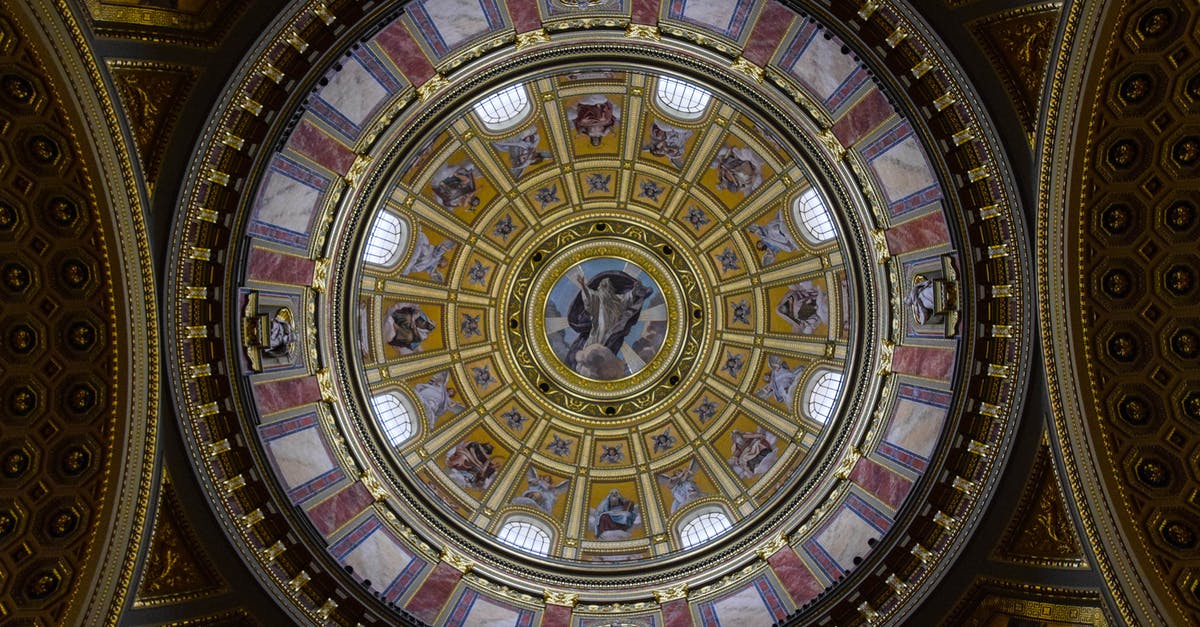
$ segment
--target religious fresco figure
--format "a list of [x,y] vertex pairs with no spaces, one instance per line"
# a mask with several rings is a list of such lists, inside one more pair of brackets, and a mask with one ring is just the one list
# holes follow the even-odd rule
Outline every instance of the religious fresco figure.
[[642,150],[655,156],[667,158],[676,168],[682,168],[684,162],[686,141],[691,137],[693,131],[676,127],[656,120],[651,125],[649,142],[643,145]]
[[738,476],[747,479],[767,472],[777,459],[777,453],[775,449],[776,436],[768,432],[762,426],[755,432],[744,432],[736,429],[731,432],[732,448],[732,454],[728,461],[735,472]]
[[715,168],[718,174],[717,189],[747,195],[751,193],[761,185],[763,180],[762,169],[764,162],[759,156],[750,149],[745,147],[735,147],[726,145],[718,154],[710,167]]
[[824,291],[815,285],[813,281],[803,281],[790,286],[774,310],[791,325],[793,332],[797,333],[812,334],[822,324],[828,323],[829,317],[828,305]]
[[674,515],[681,507],[707,495],[695,484],[695,477],[699,469],[699,461],[694,457],[688,467],[678,469],[670,473],[656,473],[657,480],[672,493],[672,501],[669,514]]
[[455,400],[457,393],[453,388],[448,387],[449,371],[445,370],[435,374],[426,382],[414,385],[414,391],[420,400],[425,409],[429,427],[433,428],[438,418],[447,413],[458,414],[464,410],[465,406]]
[[619,356],[631,328],[639,321],[643,303],[653,290],[624,271],[612,270],[599,272],[588,279],[581,269],[572,275],[580,290],[570,307],[567,318],[571,328],[578,333],[566,357],[566,364],[580,374],[602,380],[618,379],[626,375],[627,366]]
[[530,130],[515,137],[493,141],[492,145],[496,150],[507,153],[510,166],[510,171],[514,179],[520,180],[527,168],[552,158],[552,154],[547,151],[541,151],[536,148],[541,140],[539,132],[535,129]]
[[782,207],[777,213],[776,217],[765,224],[751,224],[747,227],[747,231],[758,238],[756,248],[762,252],[762,265],[767,266],[774,263],[776,255],[781,252],[795,252],[799,250],[799,246],[789,231],[784,219]]
[[641,524],[640,508],[637,503],[623,496],[618,488],[613,488],[589,514],[589,525],[596,539],[603,540],[621,540],[629,538],[633,529]]
[[447,474],[460,487],[476,490],[486,490],[494,480],[504,462],[504,458],[493,456],[494,448],[490,442],[465,441],[457,444],[447,452],[446,459]]
[[567,115],[568,119],[577,133],[587,135],[592,146],[599,146],[605,136],[613,133],[621,115],[621,108],[604,95],[594,94],[582,98],[579,102],[568,108]]
[[527,488],[518,496],[513,498],[512,504],[532,507],[552,516],[554,506],[561,495],[566,492],[569,486],[570,479],[564,479],[555,485],[552,477],[545,475],[538,475],[536,469],[532,466],[528,466],[526,473]]
[[794,369],[790,368],[787,362],[777,355],[769,355],[768,362],[770,369],[764,376],[765,385],[755,393],[758,397],[768,400],[774,400],[781,403],[790,404],[797,383],[801,374],[805,370],[804,366],[798,366]]
[[431,182],[432,190],[439,204],[448,211],[453,211],[458,208],[468,208],[473,210],[480,204],[480,200],[476,194],[477,189],[476,182],[477,170],[475,165],[468,160],[456,165],[446,164],[436,171]]
[[385,323],[384,334],[384,339],[387,345],[394,346],[400,355],[406,355],[422,351],[421,345],[436,328],[436,324],[415,304],[402,302],[394,305],[389,309]]
[[447,254],[457,246],[455,241],[447,239],[434,246],[422,229],[418,225],[413,253],[401,274],[408,277],[416,273],[425,272],[434,282],[445,283],[445,278],[442,273],[448,264]]

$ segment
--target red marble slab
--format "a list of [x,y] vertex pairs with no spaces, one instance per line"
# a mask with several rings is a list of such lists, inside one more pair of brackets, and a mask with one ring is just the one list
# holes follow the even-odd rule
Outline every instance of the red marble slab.
[[665,627],[692,627],[694,625],[689,605],[686,599],[676,599],[665,603],[661,607]]
[[546,605],[541,622],[540,627],[567,627],[571,624],[572,610],[570,607],[557,605]]
[[312,283],[314,262],[309,259],[280,253],[256,247],[252,247],[249,253],[246,265],[246,272],[249,279],[288,284],[308,286]]
[[783,585],[798,608],[814,598],[823,591],[823,587],[794,551],[791,546],[787,545],[778,550],[768,558],[768,562],[775,573],[777,578]]
[[887,468],[868,458],[863,458],[858,461],[850,475],[852,481],[894,509],[898,509],[904,501],[912,488],[912,482]]
[[340,528],[370,505],[373,500],[369,491],[360,482],[356,481],[309,509],[307,513],[309,518],[316,528],[327,537]]
[[637,24],[657,24],[660,7],[660,0],[633,0],[632,4],[631,21]]
[[896,255],[909,251],[923,249],[949,242],[949,233],[945,217],[939,210],[894,226],[886,231],[886,236],[891,254]]
[[766,4],[753,29],[742,54],[746,59],[761,66],[765,66],[771,59],[795,17],[795,13],[775,0],[771,0]]
[[412,35],[407,29],[401,20],[396,20],[377,35],[376,40],[380,46],[405,76],[410,83],[417,86],[424,84],[427,80],[436,74],[435,68]]
[[845,115],[834,124],[832,131],[844,146],[851,146],[891,117],[895,115],[895,111],[884,95],[879,89],[873,87],[868,90],[866,95],[847,111]]
[[508,9],[515,29],[517,33],[523,33],[541,28],[542,24],[538,8],[538,4],[537,0],[507,0]]
[[405,607],[407,611],[426,623],[432,624],[445,606],[463,574],[445,562],[440,562],[425,580]]
[[355,160],[356,156],[352,150],[305,119],[297,127],[289,139],[288,144],[290,148],[300,154],[304,155],[314,162],[340,175],[346,174]]
[[954,366],[956,353],[953,349],[948,349],[929,347],[899,346],[894,350],[892,369],[895,372],[910,374],[926,378],[949,381]]
[[315,377],[304,377],[261,383],[254,386],[254,392],[260,414],[268,414],[320,400],[321,394],[317,381]]

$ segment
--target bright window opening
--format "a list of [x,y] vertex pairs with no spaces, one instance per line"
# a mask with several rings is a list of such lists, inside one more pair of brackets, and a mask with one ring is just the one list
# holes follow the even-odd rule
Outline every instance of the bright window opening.
[[811,240],[815,242],[822,242],[832,239],[836,233],[831,214],[818,192],[813,188],[809,188],[796,199],[793,207],[796,217]]
[[474,111],[486,128],[491,131],[501,131],[512,127],[521,122],[532,109],[527,90],[524,85],[518,84],[506,88],[486,97],[474,105]]
[[412,436],[412,425],[411,414],[408,409],[394,393],[386,393],[372,397],[371,403],[384,434],[391,446],[396,446]]
[[711,93],[692,84],[672,77],[662,76],[657,80],[657,99],[659,103],[683,118],[697,118],[706,110],[711,98]]
[[831,416],[842,382],[842,373],[827,371],[819,375],[812,387],[808,402],[808,412],[811,418],[820,423],[825,424]]
[[706,511],[687,522],[680,531],[681,540],[685,549],[703,544],[728,530],[731,526],[730,520],[724,513],[717,511]]
[[375,220],[369,233],[364,258],[365,262],[378,265],[388,265],[394,262],[406,237],[404,224],[399,217],[387,211],[381,211]]
[[505,523],[498,532],[498,539],[506,544],[530,553],[541,556],[547,556],[550,549],[550,536],[545,530],[530,522],[523,520],[514,520]]

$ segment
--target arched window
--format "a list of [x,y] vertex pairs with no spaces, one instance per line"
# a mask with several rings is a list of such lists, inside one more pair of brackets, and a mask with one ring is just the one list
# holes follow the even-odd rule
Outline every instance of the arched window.
[[474,111],[487,130],[495,132],[510,128],[521,122],[532,109],[527,90],[523,84],[517,84],[503,89],[486,97],[474,105]]
[[660,104],[678,116],[687,119],[698,118],[706,110],[711,98],[711,93],[686,81],[666,76],[662,76],[657,79],[657,99]]
[[504,543],[534,555],[548,556],[551,544],[551,536],[541,525],[524,518],[515,518],[504,523],[497,534],[497,538]]
[[811,387],[808,399],[807,408],[810,417],[817,422],[825,424],[832,414],[838,396],[840,392],[842,381],[842,374],[834,371],[823,371],[817,378]]
[[410,411],[395,393],[385,393],[372,397],[371,402],[375,415],[386,438],[392,446],[396,446],[413,435],[411,415]]
[[686,520],[680,530],[680,538],[684,548],[686,549],[703,544],[725,532],[732,526],[731,522],[724,512],[714,509],[702,510],[698,515]]
[[364,257],[365,262],[377,265],[388,265],[394,262],[406,237],[406,231],[404,223],[398,216],[387,211],[381,211],[376,218],[369,232]]
[[802,227],[809,239],[815,243],[819,243],[832,239],[836,233],[832,218],[828,208],[815,188],[810,188],[797,197],[793,205],[793,211],[797,221]]

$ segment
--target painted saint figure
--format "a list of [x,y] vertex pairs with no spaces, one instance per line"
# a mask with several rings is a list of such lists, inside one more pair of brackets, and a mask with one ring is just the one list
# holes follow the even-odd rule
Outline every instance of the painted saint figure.
[[475,178],[477,172],[473,163],[468,161],[455,165],[445,164],[433,175],[432,190],[439,204],[444,208],[450,211],[460,208],[467,207],[473,210],[480,204],[480,200],[476,195],[477,188]]
[[699,460],[694,457],[688,467],[678,469],[670,473],[657,473],[657,478],[661,485],[669,489],[672,495],[672,503],[670,509],[670,514],[675,514],[679,509],[695,500],[706,496],[695,483],[695,476],[699,469]]
[[613,488],[590,513],[589,523],[596,538],[602,540],[616,540],[627,539],[631,534],[632,529],[641,524],[640,508],[637,503],[623,496],[618,489]]
[[552,477],[545,475],[538,475],[536,469],[532,466],[528,466],[526,473],[527,488],[518,496],[513,498],[512,504],[536,508],[547,514],[552,514],[554,506],[560,496],[567,491],[570,479],[564,479],[555,485]]
[[528,167],[546,161],[552,157],[550,152],[537,150],[537,146],[540,142],[540,134],[536,129],[532,129],[525,133],[516,137],[491,142],[494,148],[508,154],[510,166],[510,171],[514,179],[520,179]]
[[756,248],[762,252],[762,265],[767,266],[774,263],[776,255],[781,252],[794,252],[800,249],[789,231],[783,216],[783,210],[780,208],[775,218],[765,224],[751,224],[747,227],[747,231],[758,238]]
[[582,98],[579,102],[568,109],[567,116],[577,133],[587,135],[592,146],[599,146],[604,137],[614,132],[615,127],[621,116],[621,109],[604,95],[594,94]]
[[447,239],[434,246],[419,226],[417,230],[416,240],[411,257],[402,273],[406,276],[421,272],[427,273],[431,280],[441,283],[446,281],[441,271],[448,265],[447,254],[457,246],[454,241]]
[[748,148],[725,146],[718,154],[711,166],[717,170],[718,181],[716,186],[718,190],[725,190],[745,195],[751,193],[761,185],[763,179],[762,170],[764,163],[760,157]]
[[438,418],[447,413],[456,414],[464,410],[465,406],[455,400],[456,392],[453,388],[448,387],[449,371],[442,371],[435,374],[426,382],[416,384],[413,389],[425,408],[430,428],[434,426]]
[[679,128],[655,120],[650,127],[650,141],[641,148],[655,156],[667,158],[677,168],[682,168],[684,161],[685,142],[691,137],[693,131]]
[[772,465],[777,458],[774,445],[776,440],[775,436],[760,427],[758,431],[750,432],[743,432],[736,429],[731,432],[732,446],[732,454],[728,461],[737,475],[743,478],[749,478],[765,473]]
[[791,285],[776,307],[776,312],[787,321],[795,333],[813,334],[821,324],[828,323],[829,313],[825,293],[811,281],[804,281]]
[[653,290],[623,271],[602,271],[588,279],[581,269],[573,276],[580,289],[568,312],[568,321],[572,329],[579,334],[570,348],[566,361],[568,366],[583,375],[602,380],[618,379],[626,375],[626,366],[618,356],[632,327],[638,322],[644,302]]
[[453,481],[461,487],[476,490],[484,490],[491,485],[503,463],[503,458],[492,457],[494,449],[492,444],[473,441],[465,441],[457,444],[446,454],[446,464],[448,474]]
[[764,375],[765,385],[755,394],[760,398],[786,404],[790,404],[797,381],[804,370],[804,366],[798,366],[794,369],[790,368],[787,362],[775,355],[770,355],[767,360],[771,370]]
[[404,355],[420,352],[422,344],[436,328],[435,324],[417,305],[410,303],[398,303],[390,309],[387,325],[384,331],[384,335],[386,343],[396,348],[399,354]]

